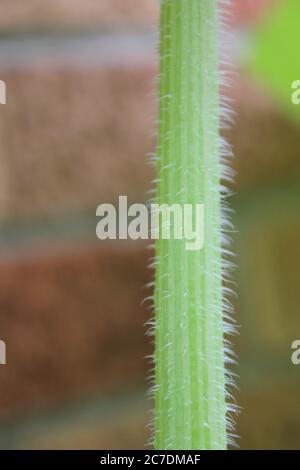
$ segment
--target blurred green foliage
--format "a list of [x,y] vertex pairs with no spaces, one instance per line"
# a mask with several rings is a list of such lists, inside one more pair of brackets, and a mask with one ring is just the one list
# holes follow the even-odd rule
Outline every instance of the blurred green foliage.
[[[292,97],[296,90],[292,88],[293,83],[300,80],[300,64],[299,55],[300,33],[300,0],[278,0],[273,9],[266,15],[256,31],[254,52],[251,59],[251,69],[265,84],[286,112],[300,123],[300,105],[293,104]],[[298,99],[300,95],[298,92]]]

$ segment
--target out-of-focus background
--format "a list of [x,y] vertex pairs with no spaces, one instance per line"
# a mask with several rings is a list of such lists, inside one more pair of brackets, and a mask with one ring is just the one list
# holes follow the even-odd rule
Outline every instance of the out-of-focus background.
[[[152,277],[147,267],[150,254],[143,243],[129,241],[99,242],[95,234],[97,205],[103,202],[116,202],[119,195],[128,195],[130,201],[141,202],[148,200],[153,171],[147,164],[147,155],[155,149],[155,84],[158,71],[156,52],[158,21],[158,2],[151,0],[0,0],[0,78],[7,84],[7,105],[0,105],[0,337],[7,344],[7,365],[0,365],[0,448],[11,449],[69,448],[128,449],[143,448],[147,441],[150,403],[145,394],[149,364],[143,358],[152,352],[151,340],[145,336],[144,322],[152,315],[142,300],[149,294],[143,287]],[[292,43],[283,31],[289,30],[289,14],[275,13],[295,0],[233,0],[231,55],[237,72],[229,96],[233,98],[236,117],[231,130],[225,133],[235,152],[236,185],[231,204],[235,210],[237,265],[237,321],[241,326],[236,348],[239,358],[238,402],[244,408],[237,421],[240,448],[300,448],[300,367],[291,363],[291,343],[300,337],[300,244],[300,127],[290,101],[284,105],[279,81],[271,80],[284,69],[280,59],[297,60],[289,49]],[[271,47],[277,23],[276,37],[282,48]],[[290,76],[290,86],[299,76]]]

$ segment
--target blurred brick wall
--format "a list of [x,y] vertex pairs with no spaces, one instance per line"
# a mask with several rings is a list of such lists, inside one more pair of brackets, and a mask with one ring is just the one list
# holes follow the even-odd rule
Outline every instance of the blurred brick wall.
[[[153,91],[156,64],[147,56],[137,56],[118,39],[117,47],[123,48],[111,60],[87,58],[83,67],[80,61],[70,64],[68,54],[60,55],[58,50],[39,49],[40,30],[43,45],[52,40],[51,31],[61,29],[61,43],[86,44],[91,37],[84,31],[97,29],[100,40],[103,31],[120,29],[143,36],[157,19],[157,5],[151,1],[90,1],[84,2],[62,1],[45,4],[33,0],[26,3],[0,1],[0,6],[5,12],[0,21],[0,29],[6,36],[0,45],[1,78],[6,81],[8,93],[7,106],[1,107],[0,120],[1,143],[0,156],[0,254],[1,258],[0,279],[0,336],[7,344],[7,365],[0,368],[0,448],[55,447],[142,448],[147,440],[147,402],[144,396],[149,365],[145,357],[151,353],[150,341],[145,338],[145,324],[151,314],[143,300],[147,294],[145,284],[150,281],[151,273],[147,269],[150,253],[142,243],[98,243],[95,234],[97,205],[103,202],[115,202],[120,194],[127,194],[132,201],[145,201],[153,174],[146,162],[147,155],[154,147],[152,118],[156,115]],[[14,38],[19,42],[16,56],[6,52]],[[33,55],[29,44],[32,39],[37,47],[37,54]],[[94,412],[98,423],[86,416]],[[134,397],[128,406],[126,399],[127,395]],[[26,31],[34,35],[17,36]],[[94,401],[95,411],[89,409]]]
[[[0,0],[0,6],[3,13],[0,20],[0,26],[2,30],[29,30],[77,28],[82,29],[144,27],[156,25],[159,17],[159,0],[87,0],[83,3],[79,0],[53,0],[47,3],[40,0],[28,0],[24,2],[20,0]],[[238,25],[252,22],[261,16],[264,12],[273,2],[283,0],[232,0],[234,23]]]
[[129,67],[104,65],[76,69],[54,65],[42,68],[37,65],[29,70],[21,68],[4,72],[1,76],[6,82],[9,93],[7,105],[1,109],[0,120],[1,137],[0,150],[1,185],[0,194],[0,220],[15,220],[49,216],[69,211],[90,210],[94,213],[98,203],[114,200],[120,194],[127,194],[131,200],[145,200],[151,174],[145,158],[154,146],[151,118],[155,115],[153,88],[155,69],[153,64],[141,63]]
[[130,387],[140,383],[140,378],[146,375],[146,364],[144,357],[151,352],[144,338],[147,315],[146,306],[140,307],[146,292],[141,288],[148,281],[145,267],[147,262],[145,246],[117,245],[108,243],[102,248],[74,248],[65,253],[50,254],[33,258],[2,262],[0,270],[0,305],[1,313],[0,324],[1,338],[7,342],[9,359],[6,367],[1,368],[0,419],[11,418],[21,412],[52,405],[63,400],[83,398],[88,395],[110,392],[123,386]]
[[3,31],[18,30],[62,29],[75,28],[83,29],[114,28],[141,27],[153,26],[157,20],[159,0],[83,0],[51,0],[51,2],[46,2],[39,0],[12,0],[0,0],[0,7],[2,12],[0,22],[0,27]]

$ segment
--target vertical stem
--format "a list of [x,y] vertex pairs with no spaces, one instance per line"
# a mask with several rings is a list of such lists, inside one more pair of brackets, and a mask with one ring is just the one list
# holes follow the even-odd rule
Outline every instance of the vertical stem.
[[160,76],[157,163],[158,180],[157,189],[157,204],[192,204],[194,210],[197,204],[204,204],[205,213],[204,222],[205,243],[202,250],[186,251],[186,240],[157,240],[156,246],[155,305],[156,324],[155,329],[155,448],[160,449],[226,449],[226,420],[221,271],[221,232],[220,183],[221,167],[219,151],[218,31],[217,0],[161,0]]

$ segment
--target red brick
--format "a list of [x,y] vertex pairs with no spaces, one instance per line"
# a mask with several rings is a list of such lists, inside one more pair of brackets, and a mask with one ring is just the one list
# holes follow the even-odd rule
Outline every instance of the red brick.
[[1,108],[0,121],[1,128],[0,151],[1,188],[0,193],[0,220],[23,220],[35,216],[42,217],[56,215],[70,211],[90,210],[94,213],[98,204],[115,200],[123,193],[133,200],[144,200],[153,175],[147,163],[147,155],[154,150],[153,124],[152,120],[156,112],[153,95],[155,68],[151,65],[140,64],[132,67],[123,66],[80,69],[48,68],[42,69],[35,67],[29,71],[20,69],[2,74],[2,79],[6,80],[9,91],[9,99],[7,105]]
[[150,26],[158,22],[158,3],[154,0],[86,0],[51,0],[51,2],[44,2],[40,0],[13,0],[0,0],[1,11],[0,28],[7,30],[19,30],[70,28],[86,28],[90,29],[112,27]]
[[151,273],[146,269],[149,252],[141,245],[131,246],[130,242],[113,246],[99,242],[103,245],[97,249],[75,250],[65,255],[49,256],[0,263],[0,332],[7,345],[7,365],[0,367],[0,418],[4,419],[21,412],[51,405],[67,400],[118,390],[121,386],[132,387],[138,383],[144,383],[147,366],[144,356],[149,352],[149,345],[145,337],[145,322],[149,314],[142,302],[147,292],[143,289]]

